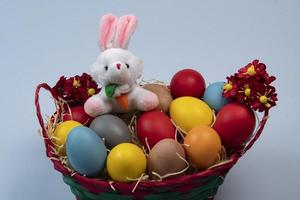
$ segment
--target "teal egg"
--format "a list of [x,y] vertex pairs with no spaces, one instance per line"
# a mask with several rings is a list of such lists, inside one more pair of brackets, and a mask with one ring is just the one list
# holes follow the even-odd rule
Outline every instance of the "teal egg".
[[204,93],[203,99],[210,107],[216,111],[219,111],[222,107],[228,103],[229,103],[227,99],[224,97],[222,95],[223,90],[224,82],[217,82],[210,84],[206,89]]
[[68,136],[66,144],[66,151],[67,157],[71,166],[73,167],[75,171],[83,175],[88,175],[86,176],[94,177],[99,175],[103,169],[105,164],[107,155],[107,151],[105,146],[102,140],[94,131],[87,127],[81,126],[80,127],[76,127],[72,129]]

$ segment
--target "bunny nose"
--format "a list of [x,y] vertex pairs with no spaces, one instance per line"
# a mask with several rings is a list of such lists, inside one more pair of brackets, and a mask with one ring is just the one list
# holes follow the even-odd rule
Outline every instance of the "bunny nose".
[[116,66],[119,71],[121,67],[121,64],[119,63],[117,64],[116,65]]

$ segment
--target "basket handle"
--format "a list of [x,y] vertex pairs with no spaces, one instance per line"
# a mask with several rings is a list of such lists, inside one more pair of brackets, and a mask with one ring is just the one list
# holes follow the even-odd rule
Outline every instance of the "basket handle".
[[49,158],[48,152],[51,152],[47,150],[50,148],[50,141],[46,131],[45,126],[44,120],[42,116],[41,111],[39,99],[39,95],[42,88],[43,89],[49,92],[53,98],[57,100],[57,98],[52,89],[47,83],[41,83],[36,87],[35,96],[35,101],[36,113],[40,126],[42,130],[42,135],[44,139],[45,143],[46,151]]
[[253,145],[260,136],[269,117],[269,112],[267,109],[264,113],[264,114],[261,120],[257,129],[254,134],[254,135],[251,139],[238,153],[239,157],[243,156]]

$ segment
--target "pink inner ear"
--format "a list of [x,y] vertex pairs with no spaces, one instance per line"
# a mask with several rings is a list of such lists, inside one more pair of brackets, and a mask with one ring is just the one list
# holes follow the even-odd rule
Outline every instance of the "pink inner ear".
[[117,20],[116,16],[115,16],[111,14],[106,14],[108,15],[103,16],[100,23],[99,30],[99,35],[100,33],[99,40],[99,45],[102,50],[104,50],[111,47],[111,43],[115,34],[116,28],[116,22]]
[[137,20],[135,16],[133,15],[127,15],[121,17],[118,22],[117,29],[116,37],[115,42],[115,46],[118,47],[122,48],[126,48],[127,44],[137,25]]

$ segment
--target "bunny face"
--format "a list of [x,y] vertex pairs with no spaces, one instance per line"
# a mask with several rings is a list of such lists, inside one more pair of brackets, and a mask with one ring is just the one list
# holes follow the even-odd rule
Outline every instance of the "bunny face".
[[120,85],[127,84],[131,85],[142,75],[142,71],[143,67],[142,64],[142,60],[140,59],[129,51],[125,49],[117,48],[111,48],[102,52],[98,57],[96,61],[92,66],[91,74],[95,81],[99,83],[103,81],[107,83],[112,83]]
[[98,56],[96,62],[92,65],[91,75],[94,79],[96,81],[101,84],[112,84],[123,85],[127,84],[130,85],[134,84],[137,79],[141,76],[142,72],[142,61],[137,57],[127,50],[127,46],[132,35],[135,29],[137,24],[137,18],[133,15],[125,15],[119,18],[119,19],[112,14],[107,14],[101,18],[99,29],[99,45],[103,52]]

